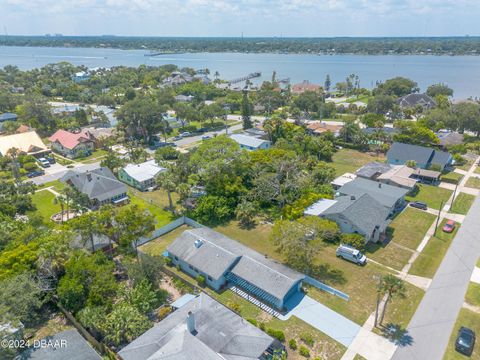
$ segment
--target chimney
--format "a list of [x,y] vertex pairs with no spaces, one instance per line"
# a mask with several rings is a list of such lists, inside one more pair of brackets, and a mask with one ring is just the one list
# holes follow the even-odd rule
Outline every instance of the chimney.
[[356,197],[353,195],[351,195],[351,199],[352,201],[356,200]]
[[380,188],[382,187],[382,183],[379,182],[378,185],[379,189]]
[[195,321],[194,314],[190,311],[189,310],[187,317],[187,328],[189,332],[193,335],[196,335],[197,332],[195,328]]
[[87,170],[86,175],[88,182],[90,182],[92,180],[92,176],[90,172],[88,171]]

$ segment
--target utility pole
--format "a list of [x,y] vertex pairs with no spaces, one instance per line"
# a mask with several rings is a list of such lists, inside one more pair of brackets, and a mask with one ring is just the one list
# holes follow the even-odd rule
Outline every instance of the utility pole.
[[225,104],[224,106],[225,114],[225,132],[227,136],[228,134],[228,122],[227,124],[228,116],[228,112],[230,109],[228,105],[229,104]]
[[444,201],[442,199],[441,204],[441,205],[439,209],[436,221],[435,229],[434,234],[435,236],[437,231],[438,226],[441,213],[443,206]]

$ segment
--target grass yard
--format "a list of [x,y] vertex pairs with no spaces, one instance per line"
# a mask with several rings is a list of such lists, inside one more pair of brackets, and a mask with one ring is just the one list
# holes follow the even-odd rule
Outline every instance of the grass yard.
[[465,298],[465,299],[469,304],[480,307],[480,284],[474,283],[475,282],[470,282]]
[[473,195],[460,192],[457,197],[456,197],[450,210],[450,212],[460,214],[466,215],[468,212],[475,199],[475,196]]
[[336,172],[336,175],[339,176],[347,172],[354,173],[357,169],[370,162],[375,161],[384,162],[386,158],[382,155],[376,156],[363,152],[351,149],[344,148],[337,151],[333,156],[330,165],[334,167]]
[[426,232],[432,224],[436,217],[428,212],[408,207],[394,219],[390,225],[392,232],[392,236],[391,241],[408,248],[415,251],[416,249],[424,237]]
[[409,201],[418,201],[425,202],[429,208],[431,208],[439,210],[443,200],[443,205],[448,200],[452,193],[452,191],[447,189],[442,188],[435,186],[428,185],[422,184],[418,184],[418,192],[413,196],[408,196],[405,198]]
[[[131,187],[128,188],[134,193],[136,197],[140,198],[144,200],[149,203],[152,203],[159,206],[161,208],[168,208],[169,204],[167,192],[162,189],[158,189],[154,191],[148,192],[141,192]],[[172,194],[172,200],[175,206],[175,204],[179,198],[177,193],[173,192]]]
[[456,168],[466,171],[468,171],[471,167],[473,163],[473,160],[472,159],[468,159],[465,164],[460,166],[456,166]]
[[139,205],[141,208],[145,208],[149,210],[151,214],[155,217],[156,223],[156,228],[163,226],[174,220],[174,216],[169,212],[165,210],[161,207],[155,204],[156,203],[149,202],[140,197],[136,196],[132,191],[129,191],[130,203]]
[[437,234],[431,237],[423,251],[419,255],[413,264],[409,272],[410,274],[430,278],[432,279],[449,247],[451,242],[456,234],[460,225],[458,223],[453,233],[449,234],[442,231],[441,229],[447,220],[444,219],[437,230]]
[[108,154],[108,151],[103,149],[97,149],[89,156],[79,159],[74,159],[77,161],[83,163],[89,163],[98,161],[96,159],[104,157]]
[[185,224],[165,234],[160,237],[153,240],[141,246],[140,249],[144,252],[151,255],[158,256],[162,255],[170,243],[172,243],[182,232],[192,228]]
[[464,175],[454,172],[449,172],[449,173],[442,175],[441,174],[440,180],[449,183],[458,184],[463,177]]
[[469,178],[465,185],[466,186],[471,188],[480,189],[480,178],[474,177],[473,176]]
[[[459,313],[451,335],[448,344],[443,360],[459,360],[463,359],[476,360],[480,360],[480,347],[478,343],[478,334],[480,334],[480,314],[474,312],[467,309],[462,308]],[[461,326],[467,327],[475,331],[477,335],[477,342],[475,345],[473,353],[470,357],[465,356],[455,351],[455,340],[457,336],[458,331]]]
[[368,244],[365,254],[367,257],[380,263],[386,266],[388,266],[399,271],[401,271],[413,254],[413,251],[408,250],[400,247],[394,243],[390,242],[385,245],[375,244]]
[[66,185],[58,180],[56,180],[54,181],[48,182],[37,186],[38,189],[44,189],[42,188],[52,187],[58,192],[65,188]]
[[50,222],[50,218],[53,214],[61,211],[60,205],[55,205],[54,202],[55,195],[47,190],[37,191],[33,196],[32,194],[32,199],[33,203],[37,209],[36,212],[40,214],[43,218],[45,222]]
[[478,174],[480,174],[480,166],[476,166],[474,172]]

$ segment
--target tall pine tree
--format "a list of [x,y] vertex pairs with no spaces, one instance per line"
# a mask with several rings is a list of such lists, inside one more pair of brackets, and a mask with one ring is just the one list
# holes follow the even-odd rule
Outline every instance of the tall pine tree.
[[244,91],[243,94],[242,104],[241,107],[241,111],[243,123],[243,129],[245,130],[253,127],[253,124],[251,120],[252,107],[248,97],[248,91]]

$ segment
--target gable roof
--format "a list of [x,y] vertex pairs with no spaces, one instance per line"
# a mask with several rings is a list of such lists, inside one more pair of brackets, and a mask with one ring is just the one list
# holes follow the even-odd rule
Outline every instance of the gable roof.
[[17,115],[16,114],[7,112],[7,113],[0,114],[0,122],[7,121],[13,121],[17,119]]
[[50,138],[49,136],[49,141],[54,142],[58,141],[63,147],[69,149],[73,149],[81,143],[89,141],[94,141],[94,137],[88,130],[84,130],[78,133],[72,133],[66,130],[60,129],[55,132]]
[[239,144],[245,146],[256,148],[260,147],[262,144],[267,143],[271,143],[267,140],[265,140],[257,138],[252,136],[240,134],[234,134],[230,135],[230,138],[234,140]]
[[457,132],[449,131],[447,132],[440,132],[436,133],[436,134],[439,139],[439,143],[440,145],[445,147],[445,146],[462,144],[464,141],[464,134],[461,134]]
[[374,161],[366,164],[360,168],[355,172],[356,175],[361,177],[368,178],[376,177],[380,175],[385,173],[391,169],[391,165],[389,164]]
[[123,183],[116,179],[112,172],[107,167],[103,167],[91,171],[81,172],[74,170],[70,170],[59,180],[62,182],[69,182],[79,191],[87,195],[90,200],[95,200],[102,201],[107,200],[113,197],[127,192],[127,188]]
[[[279,299],[283,299],[288,292],[299,280],[303,279],[304,275],[276,262],[230,238],[209,228],[196,228],[198,229],[187,230],[167,248],[168,252],[174,255],[216,279],[229,271]],[[198,247],[194,245],[197,240],[203,243]]]
[[[144,360],[148,359],[163,360],[190,360],[194,359],[211,360],[243,360],[258,359],[274,343],[273,339],[235,313],[204,293],[200,293],[196,298],[189,301],[121,350],[118,354],[125,360]],[[186,324],[186,320],[190,311],[194,315],[196,334],[190,333]]]
[[430,108],[436,105],[435,101],[429,96],[426,94],[413,93],[404,96],[399,99],[398,100],[398,104],[402,107],[414,107],[418,105],[419,105]]
[[315,84],[311,83],[307,80],[305,80],[301,83],[299,83],[292,85],[291,89],[292,93],[302,93],[306,91],[317,91],[322,88],[320,87],[322,86]]
[[40,152],[47,151],[48,149],[35,131],[30,131],[22,133],[2,136],[0,136],[0,154],[4,155],[7,154],[8,150],[12,148],[16,148],[25,153],[30,154],[34,154]]
[[344,185],[338,190],[340,194],[354,196],[359,199],[363,194],[367,194],[384,206],[390,209],[395,205],[398,200],[407,194],[409,190],[398,187],[380,183],[375,181],[359,177],[356,178],[356,179]]
[[378,176],[377,180],[385,180],[390,181],[397,185],[407,187],[411,189],[415,186],[417,181],[409,176],[411,176],[415,170],[405,165],[396,165],[398,166],[393,166],[390,170]]
[[374,198],[368,194],[364,193],[360,197],[342,196],[336,198],[336,203],[326,209],[322,214],[326,216],[336,214],[340,215],[344,219],[348,220],[352,224],[363,232],[369,237],[371,236],[375,228],[385,229],[388,223],[389,210]]
[[159,173],[166,170],[165,168],[161,167],[153,160],[149,160],[140,164],[129,164],[122,169],[130,176],[130,177],[139,182],[142,182],[153,178]]
[[451,155],[447,152],[435,149],[422,146],[395,142],[391,147],[387,153],[387,158],[392,159],[399,160],[403,162],[413,160],[419,164],[424,164],[428,165],[433,164],[437,164],[443,167],[447,165],[451,157]]
[[[102,358],[79,333],[77,330],[74,329],[61,332],[51,336],[48,336],[42,340],[50,341],[54,344],[58,343],[58,346],[35,347],[25,351],[15,358],[18,360],[25,360],[29,359],[34,360],[63,360],[67,359],[74,360],[101,360]],[[61,345],[63,340],[63,347]]]

